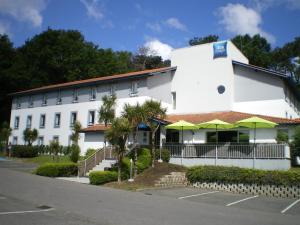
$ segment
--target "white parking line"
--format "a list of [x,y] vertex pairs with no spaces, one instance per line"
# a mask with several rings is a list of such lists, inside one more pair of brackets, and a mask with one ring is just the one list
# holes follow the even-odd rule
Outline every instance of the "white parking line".
[[281,211],[281,213],[284,213],[294,206],[299,202],[300,202],[300,199],[299,199],[295,201],[284,209],[284,210]]
[[18,211],[4,212],[0,212],[0,215],[4,215],[15,214],[20,214],[33,213],[46,212],[56,210],[53,208],[48,208],[50,209],[36,210],[22,211]]
[[220,192],[218,191],[211,191],[213,192],[208,192],[197,194],[191,195],[180,197],[177,198],[179,199],[183,199],[192,197],[206,195]]
[[260,195],[256,195],[254,196],[253,196],[239,200],[228,204],[225,206],[230,206],[241,202],[249,200],[255,198],[256,198]]

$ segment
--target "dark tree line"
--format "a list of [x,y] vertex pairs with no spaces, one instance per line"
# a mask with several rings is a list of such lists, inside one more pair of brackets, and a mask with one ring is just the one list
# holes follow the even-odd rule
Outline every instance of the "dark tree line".
[[7,35],[0,35],[0,123],[7,120],[8,122],[11,108],[11,100],[7,95],[8,93],[46,85],[109,75],[134,71],[145,69],[151,69],[160,67],[169,66],[170,61],[163,61],[160,56],[154,56],[144,55],[139,52],[135,53],[127,51],[114,51],[111,49],[105,49],[85,40],[83,35],[79,31],[73,30],[55,30],[49,29],[27,40],[23,46],[15,48]]

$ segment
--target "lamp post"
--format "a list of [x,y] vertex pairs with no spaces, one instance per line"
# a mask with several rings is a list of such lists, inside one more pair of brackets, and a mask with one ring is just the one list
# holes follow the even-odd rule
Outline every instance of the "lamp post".
[[130,179],[128,179],[129,182],[133,182],[134,180],[132,176],[133,165],[133,161],[134,160],[130,159]]
[[158,161],[160,163],[164,162],[163,161],[161,157],[162,151],[161,153],[162,149],[160,146],[160,157]]

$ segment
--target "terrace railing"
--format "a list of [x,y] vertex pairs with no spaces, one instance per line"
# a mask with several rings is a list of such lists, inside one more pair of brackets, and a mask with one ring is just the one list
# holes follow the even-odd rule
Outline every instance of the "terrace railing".
[[285,144],[268,144],[270,143],[262,144],[252,144],[224,143],[216,145],[214,144],[169,144],[167,143],[162,147],[169,150],[172,158],[212,158],[235,159],[251,159],[255,158],[258,159],[285,159],[290,158],[289,147]]

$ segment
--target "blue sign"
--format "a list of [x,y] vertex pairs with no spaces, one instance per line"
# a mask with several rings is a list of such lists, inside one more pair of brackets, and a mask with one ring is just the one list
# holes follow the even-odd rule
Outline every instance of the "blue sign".
[[224,42],[218,42],[213,44],[214,58],[225,57],[227,57],[227,43],[226,41]]

